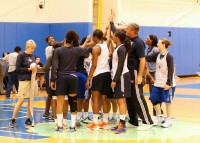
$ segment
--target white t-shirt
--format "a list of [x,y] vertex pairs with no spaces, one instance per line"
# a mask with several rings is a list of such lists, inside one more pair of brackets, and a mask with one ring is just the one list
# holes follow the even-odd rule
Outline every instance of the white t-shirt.
[[100,46],[101,50],[101,53],[98,57],[97,62],[97,66],[94,72],[93,77],[98,75],[102,73],[110,72],[110,69],[108,61],[109,59],[109,50],[106,42],[101,43],[103,44],[98,44],[96,45]]
[[[112,65],[111,76],[113,80],[114,78],[116,73],[119,65],[118,64],[119,60],[118,51],[121,46],[125,46],[122,44],[120,45],[114,50],[112,58]],[[121,76],[122,76],[126,73],[129,72],[127,65],[127,60],[128,62],[127,57],[128,59],[128,54],[126,54],[126,58],[125,59],[123,68]]]
[[[156,66],[155,81],[154,86],[164,88],[164,87],[166,84],[168,77],[168,72],[167,61],[167,57],[168,51],[162,59],[160,59],[161,53],[158,55],[156,62]],[[172,85],[174,88],[175,84],[176,86],[175,77],[173,73]]]
[[16,64],[18,53],[14,52],[12,53],[11,53],[7,55],[2,59],[8,62],[8,63],[9,69],[8,67],[8,72],[12,72],[16,70]]
[[53,55],[53,46],[47,46],[45,50],[45,55],[47,60],[48,58],[48,57]]

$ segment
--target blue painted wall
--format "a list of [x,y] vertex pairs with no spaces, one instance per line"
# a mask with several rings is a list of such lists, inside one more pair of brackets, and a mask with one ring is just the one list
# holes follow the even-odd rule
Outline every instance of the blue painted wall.
[[44,55],[44,49],[46,46],[45,37],[48,33],[49,35],[49,24],[41,23],[18,23],[12,22],[14,23],[0,23],[0,53],[2,53],[6,51],[10,52],[14,52],[13,51],[16,45],[21,46],[23,52],[25,49],[25,44],[28,39],[32,39],[36,42],[37,46],[37,47],[35,50],[35,54],[43,59]]
[[13,51],[16,45],[22,46],[23,52],[25,48],[25,44],[28,39],[32,39],[36,42],[37,46],[35,50],[34,54],[41,57],[42,64],[46,61],[45,54],[45,49],[47,45],[45,39],[46,36],[50,34],[51,35],[55,37],[55,40],[63,40],[67,30],[75,30],[79,34],[80,38],[92,33],[92,23],[87,22],[83,23],[51,23],[53,24],[45,23],[20,23],[12,22],[14,23],[9,22],[9,23],[5,22],[1,22],[0,25],[0,54],[1,54],[6,51],[10,52],[14,52]]
[[[44,52],[47,45],[45,41],[45,37],[49,34],[53,35],[55,38],[55,40],[63,40],[67,30],[75,30],[80,35],[80,39],[85,36],[92,33],[93,29],[92,28],[92,22],[78,23],[50,23],[52,24],[46,23],[20,23],[12,22],[14,23],[0,22],[0,54],[6,51],[12,52],[15,46],[18,45],[22,47],[24,52],[25,43],[28,39],[32,39],[36,41],[37,47],[35,50],[35,54],[41,57],[41,61],[44,63],[46,61]],[[142,26],[140,30],[140,36],[144,41],[149,34],[154,34],[158,36],[158,38],[163,38],[165,37],[170,39],[174,44],[173,46],[169,47],[169,51],[174,55],[174,61],[176,65],[176,70],[177,75],[185,75],[194,74],[198,71],[200,71],[200,28],[189,28],[167,27],[158,27]],[[171,37],[167,37],[167,32],[171,30]]]
[[[173,46],[170,46],[169,48],[170,54],[171,52],[174,57],[174,61],[176,65],[176,74],[179,75],[187,75],[194,74],[198,71],[200,71],[200,29],[198,28],[189,28],[169,27],[158,27],[142,26],[140,30],[140,36],[144,41],[149,34],[153,34],[157,35],[158,38],[167,38],[173,42]],[[168,37],[167,32],[171,30],[171,37]]]
[[52,36],[53,35],[55,39],[59,41],[64,39],[65,35],[68,30],[73,30],[77,31],[78,35],[79,33],[80,39],[81,39],[89,34],[92,34],[92,23],[53,23],[55,24],[50,24],[50,30],[49,30]]

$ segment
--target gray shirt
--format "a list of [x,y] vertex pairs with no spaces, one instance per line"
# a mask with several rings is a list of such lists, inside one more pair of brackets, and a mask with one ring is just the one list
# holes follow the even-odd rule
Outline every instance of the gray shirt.
[[[155,72],[156,70],[156,62],[146,62],[148,70],[150,71],[148,72]],[[147,55],[150,56],[154,54],[154,53],[158,53],[159,51],[157,47],[152,47],[154,48],[148,48]]]

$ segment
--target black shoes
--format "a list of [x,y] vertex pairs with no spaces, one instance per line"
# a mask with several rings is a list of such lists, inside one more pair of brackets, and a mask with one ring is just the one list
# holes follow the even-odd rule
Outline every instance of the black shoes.
[[15,119],[10,119],[9,126],[10,128],[14,128],[15,126],[15,122],[16,124]]
[[28,127],[32,126],[32,120],[31,122],[30,118],[27,118],[25,122],[25,126]]
[[[32,120],[31,122],[30,118],[27,118],[25,122],[25,127],[31,127],[32,125]],[[15,122],[16,124],[15,119],[11,118],[13,119],[10,119],[9,123],[9,127],[12,128],[16,127],[15,126]]]

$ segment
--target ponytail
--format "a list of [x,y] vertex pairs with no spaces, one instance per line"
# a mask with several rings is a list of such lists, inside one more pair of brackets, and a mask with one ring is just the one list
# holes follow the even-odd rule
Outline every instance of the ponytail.
[[170,46],[174,44],[169,40],[166,38],[162,38],[160,39],[162,44],[165,44],[166,49]]
[[115,34],[116,38],[117,36],[123,45],[124,44],[128,53],[130,53],[131,47],[131,42],[129,38],[127,37],[125,32],[123,31],[116,31]]
[[131,49],[131,42],[129,38],[125,37],[125,38],[122,42],[125,46],[128,53],[130,53]]

